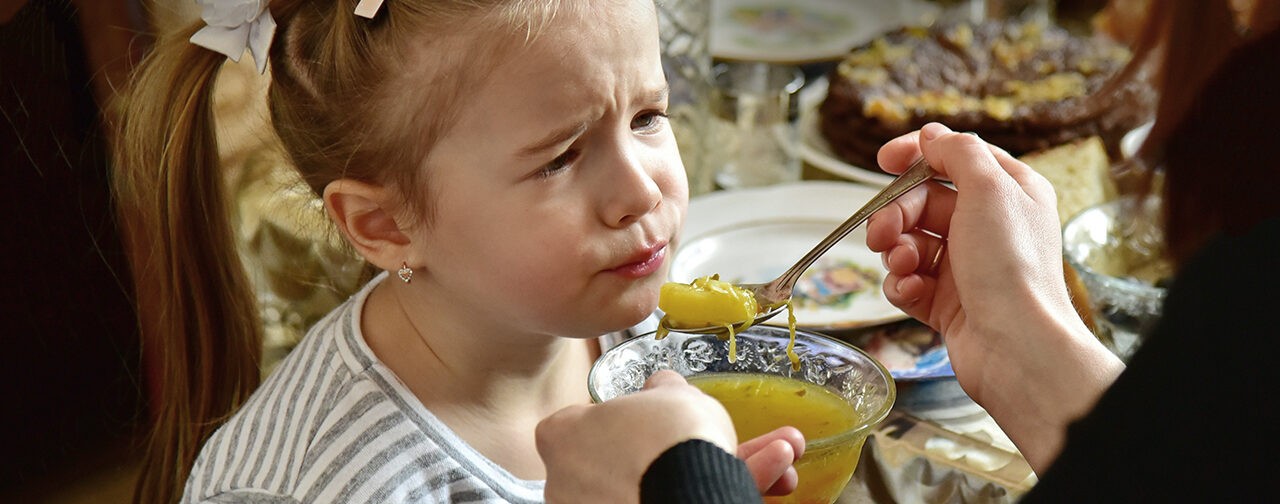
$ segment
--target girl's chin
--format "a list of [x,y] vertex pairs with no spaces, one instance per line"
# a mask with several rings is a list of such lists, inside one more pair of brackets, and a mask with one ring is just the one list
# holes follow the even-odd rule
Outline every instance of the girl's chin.
[[660,282],[651,287],[635,284],[631,288],[609,292],[598,292],[589,298],[579,299],[577,304],[563,306],[564,311],[557,311],[555,315],[547,314],[545,321],[560,327],[558,333],[564,337],[581,338],[588,338],[628,329],[642,322],[656,312]]
[[656,295],[651,302],[628,304],[619,304],[616,310],[610,310],[607,317],[600,319],[597,330],[591,331],[597,336],[628,329],[644,321],[656,312]]

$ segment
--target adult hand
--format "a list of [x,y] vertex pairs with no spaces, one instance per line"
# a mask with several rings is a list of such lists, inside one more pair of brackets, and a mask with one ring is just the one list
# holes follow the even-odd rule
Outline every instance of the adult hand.
[[1063,274],[1061,240],[1054,189],[1042,176],[1004,151],[972,135],[955,133],[933,122],[916,132],[894,139],[882,148],[877,159],[886,172],[899,173],[922,154],[941,175],[953,181],[955,190],[934,182],[925,183],[872,216],[867,228],[867,245],[880,253],[889,272],[883,284],[886,297],[909,314],[942,333],[958,380],[967,393],[991,413],[1017,443],[1034,467],[1042,470],[1056,455],[1067,423],[1087,411],[1124,366],[1089,332],[1072,307]]
[[547,480],[544,492],[548,502],[637,502],[640,482],[645,471],[658,456],[672,446],[690,439],[701,439],[715,444],[745,460],[759,491],[785,495],[795,489],[797,478],[792,464],[804,451],[804,439],[796,429],[785,427],[739,445],[728,413],[719,402],[686,382],[678,373],[661,371],[651,376],[642,391],[599,404],[571,406],[557,412],[540,422],[536,430],[537,448],[547,468]]

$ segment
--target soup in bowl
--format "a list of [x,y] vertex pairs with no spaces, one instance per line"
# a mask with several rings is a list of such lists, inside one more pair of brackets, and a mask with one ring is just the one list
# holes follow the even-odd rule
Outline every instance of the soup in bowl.
[[715,335],[674,333],[658,341],[652,334],[627,340],[605,352],[589,373],[588,386],[593,401],[600,402],[641,390],[649,375],[664,369],[675,370],[693,384],[722,403],[732,418],[739,440],[748,440],[783,426],[794,426],[806,436],[805,452],[795,465],[799,478],[797,490],[788,496],[765,498],[768,503],[834,503],[854,473],[864,442],[874,427],[887,416],[896,399],[896,388],[890,374],[880,363],[861,350],[842,341],[813,332],[796,330],[794,349],[800,364],[794,368],[787,351],[791,336],[787,327],[755,326],[736,334],[736,359],[730,359],[729,342]]

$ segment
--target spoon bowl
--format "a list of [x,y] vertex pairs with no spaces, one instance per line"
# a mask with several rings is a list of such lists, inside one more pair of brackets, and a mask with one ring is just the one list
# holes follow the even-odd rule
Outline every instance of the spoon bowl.
[[[735,284],[738,288],[751,292],[759,308],[753,320],[745,320],[732,324],[733,331],[737,332],[770,319],[786,308],[791,299],[794,286],[802,274],[824,253],[868,219],[871,215],[910,190],[929,180],[938,173],[921,157],[915,160],[910,167],[884,188],[835,229],[792,266],[777,278],[767,283]],[[659,325],[666,331],[694,334],[715,334],[728,332],[730,324],[699,327],[682,327],[674,325],[664,316]]]

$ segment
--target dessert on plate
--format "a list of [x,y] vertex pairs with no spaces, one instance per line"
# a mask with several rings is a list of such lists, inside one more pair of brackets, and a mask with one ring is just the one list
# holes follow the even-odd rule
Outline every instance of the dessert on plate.
[[1156,96],[1148,81],[1129,77],[1106,90],[1107,83],[1130,61],[1129,49],[1103,36],[1081,37],[1044,22],[1012,20],[939,25],[929,28],[907,27],[894,30],[852,50],[830,73],[828,92],[819,109],[819,130],[832,149],[844,161],[864,168],[877,169],[876,152],[887,141],[936,120],[958,131],[971,131],[1017,156],[1093,136],[1100,137],[1110,152],[1117,152],[1122,135],[1152,118]]

